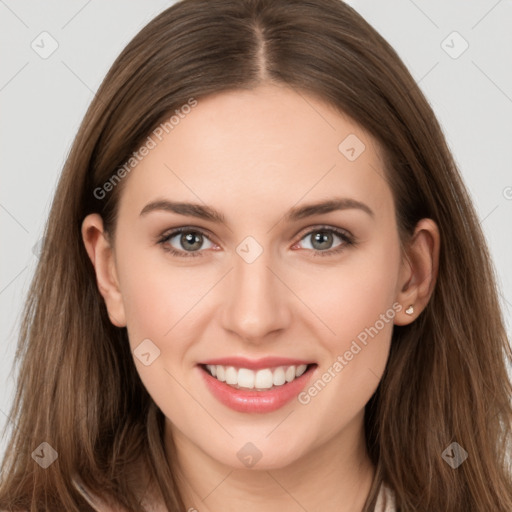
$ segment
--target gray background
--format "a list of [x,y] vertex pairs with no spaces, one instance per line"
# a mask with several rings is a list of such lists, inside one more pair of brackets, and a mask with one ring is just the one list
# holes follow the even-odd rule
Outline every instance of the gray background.
[[[71,0],[31,1],[0,0],[0,144],[1,166],[0,210],[1,242],[0,294],[0,425],[9,424],[8,414],[14,391],[13,360],[23,301],[37,262],[35,247],[41,236],[58,177],[82,117],[103,77],[120,51],[143,26],[173,2],[160,0],[128,1]],[[512,0],[433,0],[391,0],[387,1],[353,0],[348,2],[389,41],[403,59],[434,108],[474,201],[494,260],[501,289],[501,299],[509,334],[512,303],[512,80]],[[39,55],[51,49],[52,43],[59,46],[47,59]],[[0,459],[8,440],[0,439]],[[459,56],[465,41],[470,46]],[[40,36],[45,30],[51,36]]]

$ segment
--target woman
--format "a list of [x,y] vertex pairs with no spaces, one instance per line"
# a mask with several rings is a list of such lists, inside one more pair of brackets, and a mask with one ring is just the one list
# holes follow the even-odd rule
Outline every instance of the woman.
[[111,68],[86,115],[64,169],[48,221],[42,257],[28,298],[18,356],[23,359],[12,414],[17,426],[4,461],[0,508],[11,510],[207,510],[508,511],[512,509],[510,462],[511,388],[505,361],[511,358],[488,252],[473,208],[431,108],[396,53],[353,9],[336,0],[293,2],[262,0],[226,1],[183,0],[159,15],[130,42]]

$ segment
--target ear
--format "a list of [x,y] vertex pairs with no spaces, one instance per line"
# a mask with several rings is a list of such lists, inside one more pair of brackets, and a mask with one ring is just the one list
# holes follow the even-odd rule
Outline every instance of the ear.
[[112,323],[118,327],[125,327],[126,325],[124,308],[117,275],[113,248],[110,243],[109,238],[105,232],[103,226],[103,220],[99,214],[90,214],[84,220],[82,224],[82,237],[86,250],[95,270],[98,289],[105,301],[109,317]]
[[[406,325],[413,322],[427,305],[434,289],[438,273],[440,240],[439,230],[435,222],[431,219],[422,219],[417,223],[413,236],[404,251],[399,277],[396,301],[402,305],[402,309],[396,314],[394,324],[399,325]],[[413,310],[412,314],[405,313],[411,306]]]

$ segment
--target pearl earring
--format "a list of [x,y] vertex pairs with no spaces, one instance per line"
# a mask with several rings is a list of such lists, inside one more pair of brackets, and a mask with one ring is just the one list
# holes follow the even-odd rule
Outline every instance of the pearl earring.
[[413,305],[410,305],[405,311],[406,314],[411,315],[414,313],[414,309]]

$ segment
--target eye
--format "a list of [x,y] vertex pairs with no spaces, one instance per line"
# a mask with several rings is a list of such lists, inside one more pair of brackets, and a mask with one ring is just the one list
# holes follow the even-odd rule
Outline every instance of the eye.
[[[174,256],[181,257],[191,257],[202,256],[202,249],[208,249],[216,246],[210,240],[207,234],[198,228],[182,227],[173,230],[172,232],[163,235],[158,241],[165,251],[170,253]],[[322,226],[308,232],[301,240],[305,240],[312,236],[310,246],[305,248],[313,251],[313,256],[327,256],[337,254],[349,246],[355,245],[355,240],[352,235],[345,231],[340,229],[326,226]],[[336,238],[342,241],[332,248],[332,245]],[[202,247],[205,241],[209,242],[210,246]],[[297,247],[297,243],[292,247]]]
[[[313,250],[313,256],[327,256],[339,253],[348,246],[355,245],[355,240],[349,233],[339,229],[325,226],[322,226],[308,232],[305,236],[300,239],[302,240],[312,239],[307,248]],[[342,242],[332,248],[333,243],[337,237]]]
[[[173,230],[171,233],[163,235],[157,242],[162,245],[165,250],[178,257],[192,257],[201,256],[201,248],[206,249],[202,247],[205,240],[209,241],[211,245],[205,248],[210,248],[214,246],[205,233],[196,228],[184,227]],[[172,243],[175,238],[174,244],[178,244],[178,248]]]

